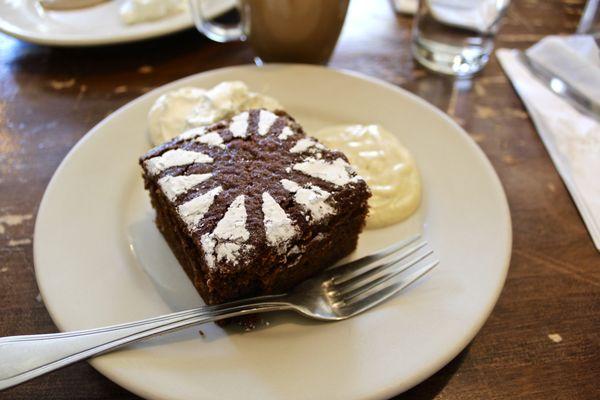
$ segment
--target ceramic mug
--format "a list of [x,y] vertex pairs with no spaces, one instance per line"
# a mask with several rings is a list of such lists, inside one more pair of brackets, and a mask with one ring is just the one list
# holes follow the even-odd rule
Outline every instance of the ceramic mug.
[[344,22],[349,0],[237,0],[237,6],[240,17],[239,23],[227,24],[208,19],[203,11],[202,2],[207,0],[189,0],[197,29],[209,38],[217,42],[248,41],[261,62],[293,62],[322,64],[328,61],[334,49]]

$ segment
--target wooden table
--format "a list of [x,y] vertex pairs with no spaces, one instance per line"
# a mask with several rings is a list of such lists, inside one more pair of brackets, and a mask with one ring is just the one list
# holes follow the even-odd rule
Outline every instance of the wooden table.
[[[354,0],[331,66],[372,75],[410,90],[444,110],[462,125],[490,158],[506,190],[512,214],[514,237],[512,262],[504,291],[491,317],[470,346],[438,373],[398,399],[600,399],[600,258],[569,195],[523,107],[494,57],[481,75],[468,84],[432,74],[415,65],[409,50],[411,18],[394,15],[388,2],[381,0]],[[32,239],[36,212],[47,183],[65,154],[90,128],[119,107],[152,88],[200,71],[251,62],[253,54],[245,43],[214,44],[191,30],[168,37],[138,44],[88,49],[60,49],[30,45],[0,34],[0,336],[57,331],[39,298],[33,270]],[[525,48],[548,34],[573,32],[583,9],[583,0],[514,0],[497,41],[498,47]],[[85,363],[80,363],[0,394],[0,399],[128,399],[136,397],[106,379]]]

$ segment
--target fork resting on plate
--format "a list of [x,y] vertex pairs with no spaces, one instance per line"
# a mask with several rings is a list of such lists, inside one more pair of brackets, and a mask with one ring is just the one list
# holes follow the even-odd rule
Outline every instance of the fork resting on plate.
[[110,351],[128,344],[158,335],[196,325],[244,315],[273,311],[292,310],[303,316],[323,321],[337,321],[346,319],[370,309],[388,299],[423,276],[440,263],[433,256],[433,251],[419,235],[378,252],[345,264],[327,269],[316,276],[303,282],[287,293],[256,297],[184,311],[124,324],[87,330],[52,334],[31,335],[0,338],[0,391],[81,360]]

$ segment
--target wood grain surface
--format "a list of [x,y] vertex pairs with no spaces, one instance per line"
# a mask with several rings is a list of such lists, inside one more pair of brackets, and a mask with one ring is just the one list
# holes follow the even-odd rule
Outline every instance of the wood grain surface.
[[[343,33],[330,65],[360,72],[389,81],[419,95],[451,115],[479,143],[500,176],[510,203],[514,233],[513,255],[506,285],[494,312],[472,343],[453,361],[425,382],[396,398],[401,399],[600,399],[600,258],[569,195],[523,107],[494,57],[480,76],[466,83],[429,73],[414,63],[409,50],[412,18],[395,15],[389,3],[383,0],[353,0]],[[46,185],[63,157],[91,127],[122,105],[153,88],[191,74],[225,66],[250,63],[254,54],[244,43],[218,44],[209,41],[191,29],[165,38],[136,44],[86,49],[63,49],[31,45],[0,34],[0,336],[52,332],[57,331],[41,302],[33,271],[32,240],[35,216]],[[548,34],[573,33],[583,9],[583,0],[514,0],[497,39],[497,47],[526,48]],[[80,363],[0,394],[0,399],[130,399],[137,398],[102,376],[86,363]]]

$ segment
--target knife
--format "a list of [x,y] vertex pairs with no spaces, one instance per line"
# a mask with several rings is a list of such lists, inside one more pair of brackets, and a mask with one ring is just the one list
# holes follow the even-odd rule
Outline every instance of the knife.
[[565,100],[580,112],[600,122],[600,104],[587,96],[574,87],[565,80],[531,58],[525,53],[519,50],[518,58],[526,68],[548,88],[554,93]]

